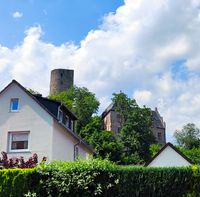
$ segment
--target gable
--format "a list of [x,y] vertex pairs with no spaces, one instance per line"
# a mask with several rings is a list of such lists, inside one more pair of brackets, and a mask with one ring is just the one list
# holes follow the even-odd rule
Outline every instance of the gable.
[[187,166],[192,164],[188,158],[184,155],[177,149],[171,144],[169,143],[161,149],[152,159],[146,166],[151,167],[172,167],[183,166]]
[[[1,109],[0,116],[8,119],[10,117],[19,117],[27,119],[28,118],[30,119],[32,117],[33,119],[36,115],[39,118],[44,119],[45,122],[52,122],[52,117],[48,114],[46,110],[45,110],[33,99],[31,97],[26,91],[17,84],[19,83],[11,82],[0,94],[0,107]],[[19,100],[19,111],[16,113],[10,113],[10,102],[12,98],[18,98]],[[27,117],[25,116],[29,116],[30,117]]]
[[0,99],[1,103],[0,104],[2,109],[5,109],[5,112],[9,112],[10,104],[10,99],[13,98],[19,98],[19,112],[22,112],[27,111],[28,108],[33,110],[36,112],[40,112],[45,115],[52,119],[51,114],[41,106],[41,104],[35,100],[31,94],[22,86],[17,82],[14,79],[9,85],[0,92]]
[[[93,152],[92,148],[87,145],[76,133],[70,130],[65,128],[63,124],[58,120],[57,116],[58,108],[62,108],[62,110],[68,114],[69,114],[73,121],[77,119],[75,115],[65,106],[62,103],[50,100],[46,98],[40,97],[35,96],[30,93],[20,84],[16,81],[14,80],[4,88],[0,93],[0,126],[5,124],[5,122],[9,122],[7,120],[12,118],[14,123],[33,125],[38,126],[39,124],[35,125],[35,119],[40,119],[51,127],[50,129],[52,129],[53,124],[53,120],[54,120],[66,131],[71,134],[74,138],[82,143],[82,144]],[[10,99],[12,98],[19,98],[19,113],[9,113],[10,103]],[[27,122],[28,119],[28,124]]]

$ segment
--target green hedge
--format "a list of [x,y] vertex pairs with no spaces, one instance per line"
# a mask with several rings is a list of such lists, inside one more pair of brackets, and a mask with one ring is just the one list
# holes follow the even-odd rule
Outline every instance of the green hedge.
[[22,197],[29,192],[37,192],[37,190],[39,183],[39,173],[35,170],[37,169],[2,169],[4,170],[0,170],[0,197]]
[[[96,159],[95,160],[72,162],[54,162],[50,164],[45,164],[44,166],[40,166],[35,169],[22,169],[0,170],[0,197],[10,197],[35,196],[34,192],[37,197],[61,197],[74,196],[72,197],[86,196],[121,197],[137,196],[142,197],[154,196],[158,197],[160,196],[164,197],[195,196],[200,196],[200,169],[198,166],[194,166],[185,168],[152,168],[127,166],[129,167],[118,166],[106,160],[103,161]],[[24,195],[29,193],[29,195]]]
[[200,193],[200,172],[199,167],[195,166],[186,168],[158,168],[136,167],[129,167],[117,166],[107,161],[93,160],[91,161],[69,162],[54,162],[51,164],[45,166],[42,172],[43,180],[41,186],[42,196],[56,196],[60,197],[69,196],[102,196],[117,197],[142,196],[146,197],[151,196],[160,196],[167,197],[186,196],[190,194],[197,197]]

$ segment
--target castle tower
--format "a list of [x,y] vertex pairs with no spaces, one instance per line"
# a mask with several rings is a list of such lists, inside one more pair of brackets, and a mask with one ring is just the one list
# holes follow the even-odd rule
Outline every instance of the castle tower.
[[55,69],[51,71],[50,88],[50,95],[52,95],[60,93],[60,92],[68,90],[69,88],[73,86],[74,82],[74,70],[64,69]]

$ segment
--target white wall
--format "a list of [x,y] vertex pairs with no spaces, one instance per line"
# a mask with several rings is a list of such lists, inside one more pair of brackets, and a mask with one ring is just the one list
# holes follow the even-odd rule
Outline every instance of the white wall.
[[167,146],[148,166],[149,167],[172,167],[183,166],[187,166],[191,164],[186,160],[173,149],[169,146]]
[[[79,141],[79,140],[75,138],[62,126],[56,121],[54,121],[53,128],[54,126],[53,134],[53,138],[52,159],[55,160],[64,160],[73,161],[74,159],[74,145],[78,143]],[[86,148],[82,145],[77,145],[79,149],[79,153],[81,158],[84,159],[88,158],[88,155],[92,153]]]
[[[7,90],[0,95],[0,151],[4,151],[8,152],[8,131],[30,131],[29,141],[29,145],[30,151],[25,153],[26,152],[16,153],[9,153],[8,155],[9,157],[16,156],[23,156],[26,158],[30,156],[34,153],[37,153],[40,159],[44,156],[48,157],[48,160],[51,160],[52,156],[51,153],[53,129],[52,128],[53,122],[53,118],[42,108],[28,95],[18,86],[16,84],[12,84]],[[10,112],[10,98],[19,98],[19,112]]]
[[73,161],[74,157],[73,155],[74,151],[74,144],[76,143],[74,140],[69,134],[66,130],[65,128],[64,128],[55,121],[54,120],[53,129],[54,127],[53,132],[52,145],[53,143],[52,150],[52,159],[55,160],[66,160]]

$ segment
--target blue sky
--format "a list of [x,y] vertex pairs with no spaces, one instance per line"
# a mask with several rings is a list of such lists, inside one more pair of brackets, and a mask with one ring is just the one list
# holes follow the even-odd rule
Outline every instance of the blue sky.
[[50,71],[56,68],[69,68],[75,70],[75,85],[84,86],[95,93],[101,103],[100,111],[104,110],[111,102],[112,93],[122,90],[132,98],[136,99],[140,106],[145,105],[153,109],[157,106],[166,123],[167,127],[167,139],[173,141],[172,135],[175,130],[190,122],[194,123],[200,127],[200,45],[200,0],[123,0],[56,0],[52,1],[42,0],[0,0],[0,71],[0,90],[14,78],[25,86],[36,90],[47,96],[49,91]]
[[[12,0],[0,0],[0,22],[1,26],[0,37],[0,44],[12,47],[19,43],[23,41],[24,35],[24,31],[31,26],[35,25],[40,24],[42,28],[45,33],[42,39],[53,44],[58,45],[62,43],[72,41],[78,44],[87,34],[91,29],[97,28],[102,23],[102,19],[104,15],[110,12],[115,12],[116,8],[123,4],[123,0],[56,0],[52,1],[46,0],[29,0],[25,1],[19,0],[14,1]],[[23,15],[20,17],[13,18],[13,13],[18,12]]]

